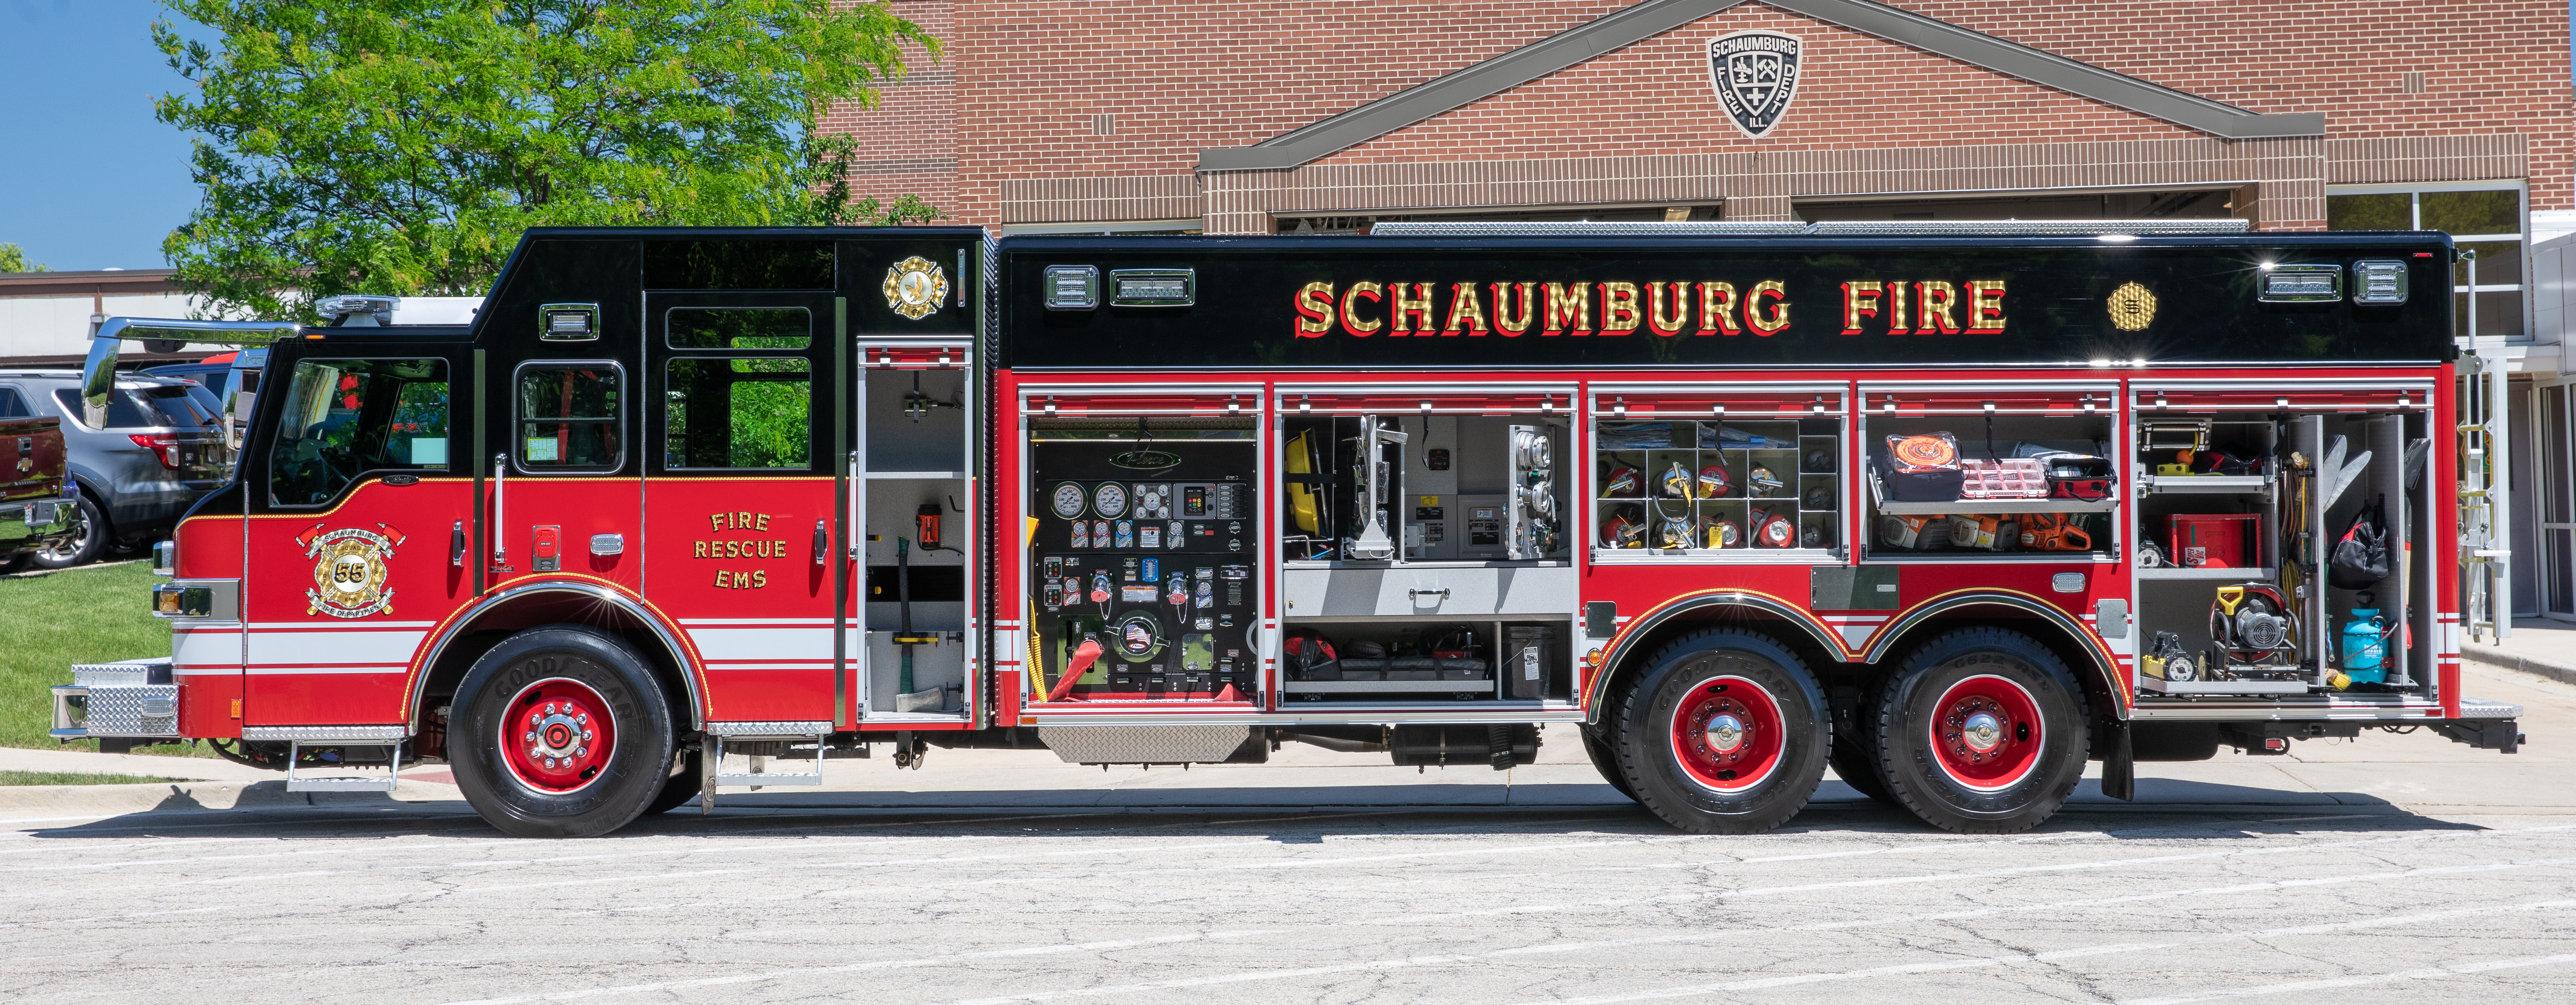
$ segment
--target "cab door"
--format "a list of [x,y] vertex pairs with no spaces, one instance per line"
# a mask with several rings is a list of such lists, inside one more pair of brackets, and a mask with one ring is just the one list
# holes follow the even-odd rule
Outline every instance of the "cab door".
[[[434,629],[474,599],[474,481],[466,451],[470,393],[471,355],[460,342],[405,342],[333,336],[281,357],[261,419],[271,426],[262,451],[239,459],[245,521],[240,625],[194,624],[179,629],[175,652],[198,713],[238,715],[240,726],[385,725],[414,719],[410,671]],[[240,668],[240,704],[221,700],[227,663]],[[204,542],[218,548],[226,535],[212,534]]]
[[824,722],[835,718],[835,606],[846,590],[834,523],[839,475],[831,418],[843,379],[834,365],[835,297],[828,291],[745,291],[737,292],[646,292],[646,427],[653,437],[644,492],[649,521],[644,543],[646,599],[678,622],[706,672],[707,719],[717,722]]

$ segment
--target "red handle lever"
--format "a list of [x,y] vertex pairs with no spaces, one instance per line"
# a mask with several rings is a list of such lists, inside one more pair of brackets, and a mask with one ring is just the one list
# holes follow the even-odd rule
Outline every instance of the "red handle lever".
[[1075,650],[1058,682],[1047,697],[1049,701],[1065,700],[1074,685],[1103,652],[1103,646],[1095,639],[1086,639]]

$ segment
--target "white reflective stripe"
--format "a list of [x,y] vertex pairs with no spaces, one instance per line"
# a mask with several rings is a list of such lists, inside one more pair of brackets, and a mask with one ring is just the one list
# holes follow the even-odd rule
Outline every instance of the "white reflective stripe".
[[238,673],[242,664],[244,631],[237,624],[220,628],[194,627],[174,633],[172,647],[174,667],[202,668],[199,672],[221,672]]
[[677,619],[681,625],[829,625],[835,623],[833,618],[723,618],[689,619]]
[[1876,623],[1888,620],[1892,616],[1874,615],[1825,615],[1820,618],[1829,623],[1849,622],[1854,623]]
[[219,665],[174,666],[172,673],[173,677],[186,676],[241,676],[245,670],[237,664]]
[[1837,629],[1849,647],[1855,649],[1860,648],[1871,636],[1876,630],[1874,626],[1858,626],[1856,627],[1841,627]]
[[722,663],[710,661],[705,664],[705,669],[709,671],[754,670],[816,670],[827,671],[832,668],[832,660],[821,660],[791,663],[775,662],[742,662]]
[[702,658],[706,662],[813,658],[831,652],[832,632],[827,626],[822,628],[699,629],[688,631]]
[[271,665],[338,666],[373,664],[408,664],[428,633],[421,631],[297,631],[287,632],[255,630],[249,635],[249,663],[254,666]]

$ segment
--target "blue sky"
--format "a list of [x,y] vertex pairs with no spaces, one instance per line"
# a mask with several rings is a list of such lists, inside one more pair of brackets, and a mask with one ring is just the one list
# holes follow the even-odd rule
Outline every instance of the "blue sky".
[[151,98],[187,86],[150,43],[149,23],[167,15],[155,0],[0,0],[0,242],[19,243],[32,259],[58,270],[164,267],[160,242],[198,203],[198,191],[187,175],[188,136],[153,119]]

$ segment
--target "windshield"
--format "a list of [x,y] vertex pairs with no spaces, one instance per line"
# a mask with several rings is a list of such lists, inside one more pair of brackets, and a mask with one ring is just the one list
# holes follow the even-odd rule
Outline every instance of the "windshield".
[[444,361],[435,359],[362,359],[298,361],[286,386],[277,438],[270,451],[269,492],[274,504],[299,506],[326,503],[363,473],[388,469],[444,470],[447,466],[448,400]]

